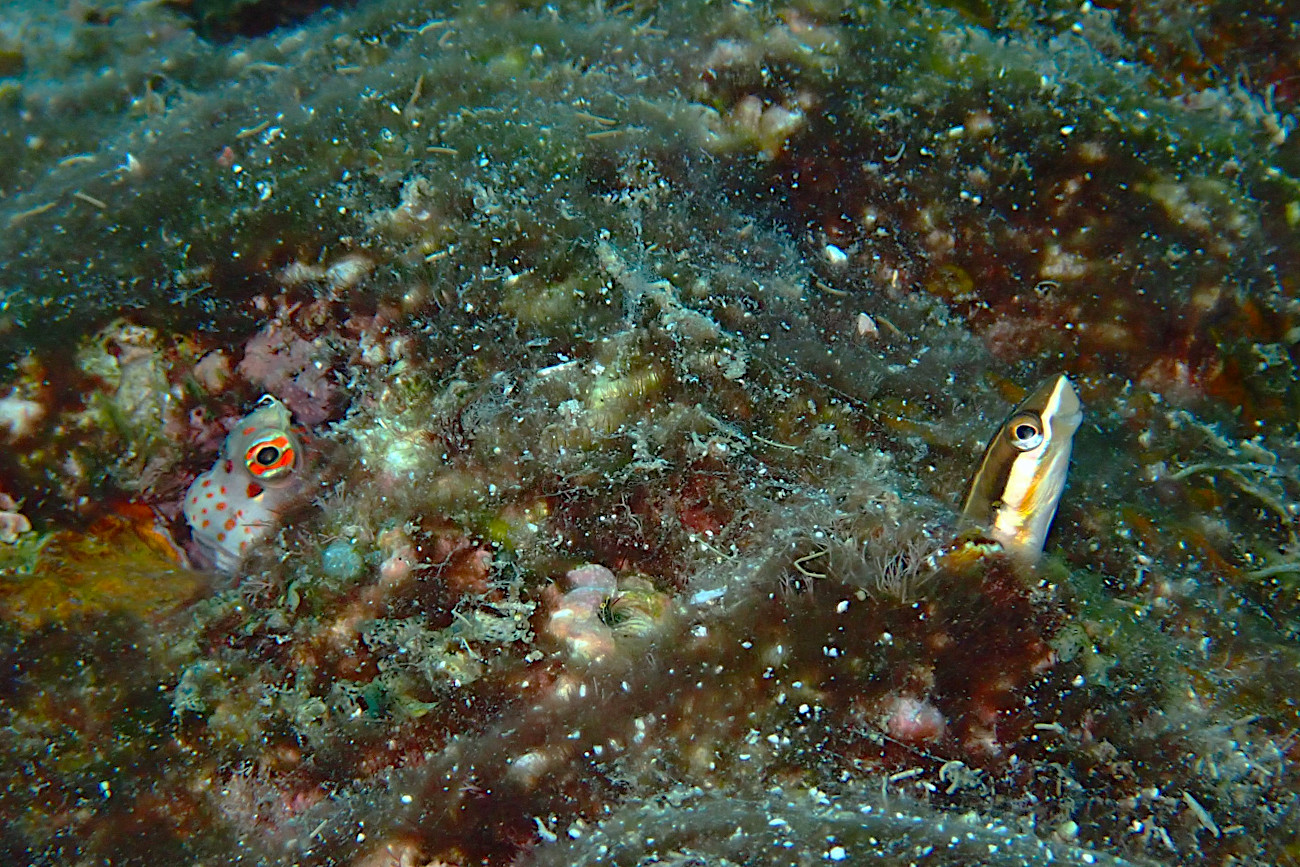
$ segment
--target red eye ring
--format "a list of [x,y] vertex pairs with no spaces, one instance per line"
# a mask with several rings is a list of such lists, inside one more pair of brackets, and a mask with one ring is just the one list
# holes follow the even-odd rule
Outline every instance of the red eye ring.
[[287,436],[280,434],[257,439],[249,445],[245,452],[244,463],[249,472],[256,478],[266,480],[278,478],[286,474],[293,469],[296,459],[296,452]]

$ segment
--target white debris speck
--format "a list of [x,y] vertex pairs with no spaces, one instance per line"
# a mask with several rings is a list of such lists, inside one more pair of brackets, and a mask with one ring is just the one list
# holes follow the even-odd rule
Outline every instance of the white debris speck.
[[1210,831],[1216,838],[1221,836],[1221,831],[1206,808],[1201,805],[1194,796],[1187,792],[1182,792],[1182,799],[1196,817],[1198,821],[1204,829]]
[[689,602],[694,605],[699,605],[714,601],[722,597],[726,592],[726,587],[707,590],[702,590],[697,592],[690,597]]
[[532,817],[537,827],[539,837],[544,841],[552,843],[557,842],[558,836],[551,831],[538,817]]
[[0,428],[7,432],[9,440],[17,440],[34,434],[45,414],[44,407],[36,401],[27,399],[14,392],[0,400]]

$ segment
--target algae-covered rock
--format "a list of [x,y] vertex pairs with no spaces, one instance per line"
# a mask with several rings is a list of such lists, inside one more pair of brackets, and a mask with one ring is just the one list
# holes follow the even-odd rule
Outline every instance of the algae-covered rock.
[[[837,2],[452,3],[399,0],[337,4],[219,2],[8,5],[0,20],[0,475],[6,533],[0,544],[0,778],[1,859],[15,863],[391,864],[892,862],[1286,864],[1296,860],[1297,590],[1297,178],[1293,71],[1263,58],[1295,39],[1270,12],[1220,6]],[[1038,381],[1066,372],[1085,406],[1069,481],[1042,563],[1025,565],[975,541],[956,513],[986,437]],[[258,520],[258,546],[226,576],[190,572],[181,497],[265,394],[289,406],[306,461],[302,491]]]

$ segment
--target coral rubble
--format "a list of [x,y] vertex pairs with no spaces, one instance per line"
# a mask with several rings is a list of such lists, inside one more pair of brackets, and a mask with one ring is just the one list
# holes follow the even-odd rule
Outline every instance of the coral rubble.
[[[0,612],[0,862],[23,863],[387,865],[577,863],[1299,864],[1300,468],[1297,291],[1300,221],[1294,78],[1262,48],[1296,41],[1270,14],[1225,4],[840,2],[439,3],[381,0],[366,3],[10,4],[0,16]],[[989,433],[1034,383],[1064,371],[1087,408],[1065,494],[1041,562],[962,542],[961,499]],[[289,497],[256,514],[255,544],[203,572],[193,496],[264,394],[280,407],[276,434],[311,456]]]

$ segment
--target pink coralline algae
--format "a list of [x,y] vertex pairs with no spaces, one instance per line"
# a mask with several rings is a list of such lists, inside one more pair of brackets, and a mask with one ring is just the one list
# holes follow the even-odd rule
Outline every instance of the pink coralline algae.
[[946,732],[946,722],[941,711],[928,701],[909,696],[898,696],[888,702],[883,723],[884,730],[892,737],[902,742],[913,744],[940,740]]
[[565,574],[571,588],[561,596],[558,605],[551,613],[547,628],[548,635],[561,642],[575,660],[594,662],[608,657],[615,650],[613,630],[600,617],[607,600],[616,592],[617,584],[614,574],[607,568],[597,565],[584,565]]
[[[303,425],[317,425],[336,415],[339,396],[329,351],[322,340],[305,337],[297,330],[293,316],[301,312],[292,307],[284,309],[246,344],[244,356],[235,370],[260,389],[278,396]],[[299,319],[310,313],[310,307]]]
[[0,543],[12,544],[18,540],[19,536],[31,530],[30,521],[21,513],[19,504],[6,494],[0,492]]

